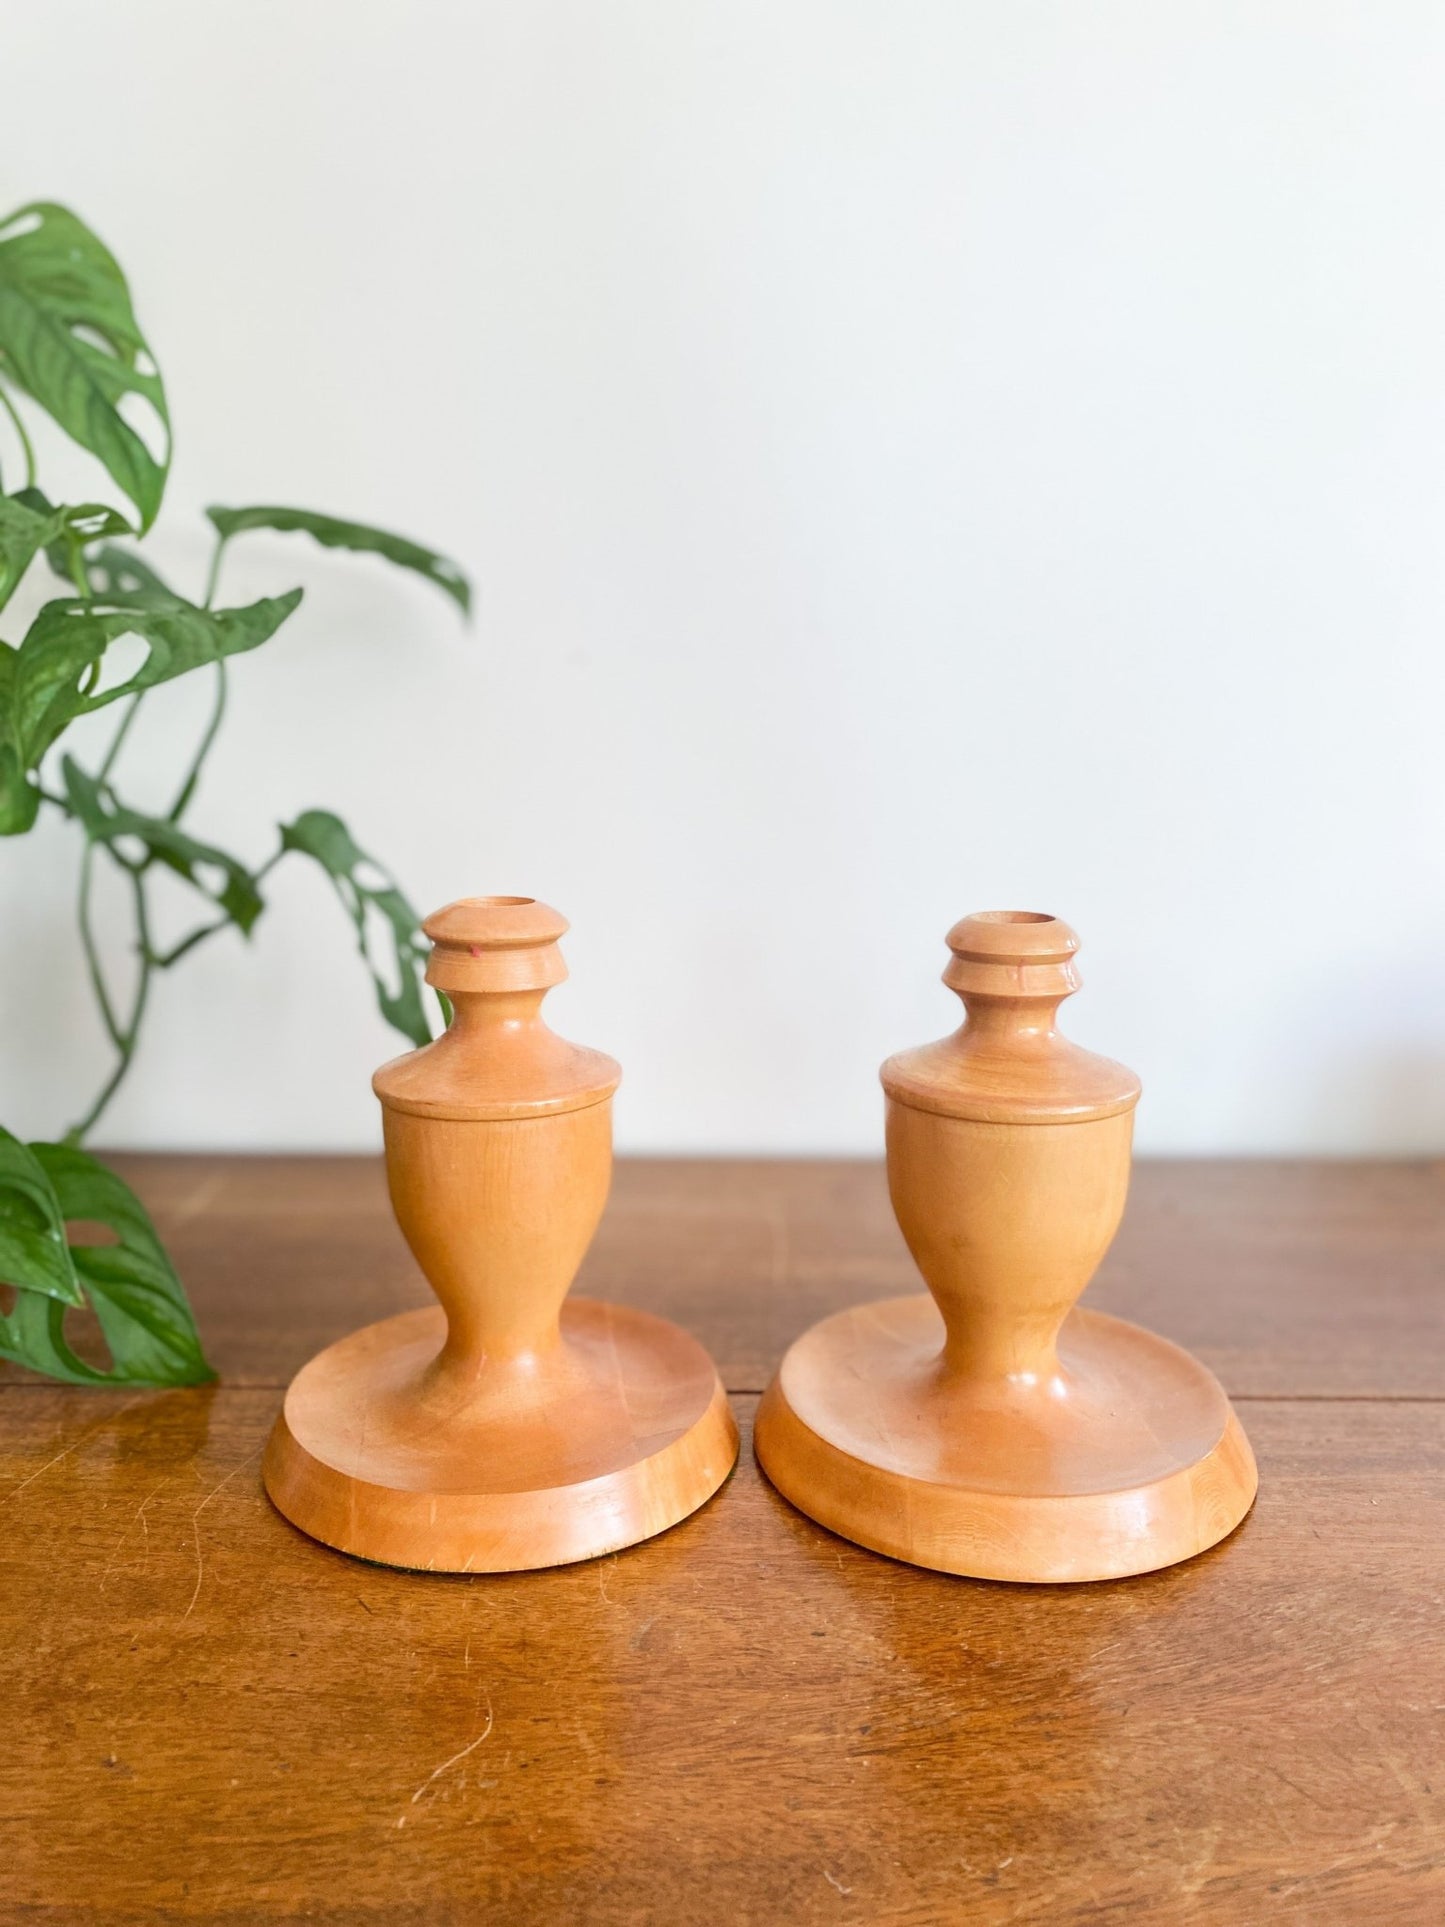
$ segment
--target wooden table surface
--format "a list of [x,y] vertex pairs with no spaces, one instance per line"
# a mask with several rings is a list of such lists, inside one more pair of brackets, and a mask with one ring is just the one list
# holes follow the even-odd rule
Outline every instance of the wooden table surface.
[[360,1564],[308,1542],[268,1506],[258,1460],[287,1377],[318,1347],[362,1322],[426,1300],[370,1159],[124,1159],[187,1279],[221,1386],[202,1392],[96,1395],[0,1374],[0,1559],[5,1735],[0,1751],[0,1918],[7,1922],[869,1922],[1398,1922],[1445,1920],[1445,1165],[1170,1161],[1139,1166],[1125,1227],[1088,1299],[1197,1349],[1233,1393],[1261,1464],[1260,1501],[1236,1536],[1191,1564],[1136,1580],[1070,1589],[988,1585],[912,1570],[835,1539],[789,1509],[759,1477],[745,1437],[759,1392],[790,1337],[826,1310],[917,1286],[872,1163],[625,1162],[580,1288],[682,1319],[713,1349],[745,1433],[738,1472],[702,1513],[652,1543],[582,1567],[498,1578],[414,1576]]

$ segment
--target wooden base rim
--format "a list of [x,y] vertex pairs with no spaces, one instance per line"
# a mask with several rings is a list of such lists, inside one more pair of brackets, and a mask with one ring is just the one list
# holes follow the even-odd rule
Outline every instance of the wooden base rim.
[[1187,1560],[1229,1536],[1249,1512],[1258,1486],[1254,1454],[1223,1389],[1202,1364],[1167,1341],[1103,1314],[1074,1311],[1059,1336],[1060,1376],[1048,1386],[958,1386],[938,1370],[943,1328],[931,1297],[864,1305],[821,1322],[794,1344],[759,1407],[755,1437],[756,1457],[770,1481],[791,1504],[834,1533],[901,1561],[961,1576],[1026,1583],[1071,1583],[1133,1576]]
[[554,1353],[516,1368],[486,1368],[463,1393],[436,1372],[447,1326],[439,1308],[403,1314],[352,1334],[313,1358],[292,1383],[262,1459],[264,1486],[279,1511],[313,1539],[374,1563],[435,1572],[494,1573],[545,1568],[605,1555],[666,1531],[703,1505],[722,1485],[736,1461],[739,1433],[708,1353],[682,1329],[648,1314],[577,1298],[563,1306],[561,1343]]

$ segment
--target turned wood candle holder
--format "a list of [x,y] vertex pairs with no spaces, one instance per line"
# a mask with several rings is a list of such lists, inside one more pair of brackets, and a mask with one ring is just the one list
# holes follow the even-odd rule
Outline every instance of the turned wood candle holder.
[[366,1327],[317,1355],[293,1380],[264,1456],[264,1484],[280,1511],[318,1541],[375,1562],[436,1571],[495,1572],[556,1565],[604,1554],[659,1533],[689,1515],[719,1488],[737,1457],[737,1432],[712,1360],[699,1343],[676,1326],[643,1312],[566,1296],[603,1211],[611,1179],[611,1099],[621,1074],[612,1058],[562,1041],[541,1019],[543,995],[567,975],[557,942],[569,926],[557,912],[529,898],[462,899],[423,924],[434,945],[426,980],[452,999],[454,1019],[437,1042],[383,1065],[372,1082],[383,1108],[388,1185],[398,1223],[441,1304]]
[[1248,1512],[1258,1483],[1253,1455],[1224,1391],[1211,1373],[1176,1345],[1116,1318],[1074,1308],[1113,1238],[1125,1205],[1138,1081],[1127,1069],[1072,1045],[1055,1028],[1058,1005],[1078,987],[1075,933],[1054,917],[1008,911],[965,917],[947,936],[952,959],[943,977],[967,1008],[961,1030],[885,1062],[888,1179],[896,1218],[931,1294],[865,1305],[821,1321],[792,1346],[760,1406],[756,1454],[773,1485],[798,1508],[835,1532],[902,1561],[973,1577],[1034,1582],[1095,1580],[1141,1573],[1191,1557],[1228,1535]]

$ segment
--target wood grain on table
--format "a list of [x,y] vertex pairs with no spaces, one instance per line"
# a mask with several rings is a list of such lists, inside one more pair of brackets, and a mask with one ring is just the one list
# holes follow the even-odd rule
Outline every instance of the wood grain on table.
[[[1435,1922],[1445,1908],[1445,1167],[1429,1164],[1143,1162],[1123,1230],[1087,1302],[1143,1321],[1199,1352],[1242,1406],[1262,1472],[1258,1506],[1235,1536],[1196,1562],[1136,1580],[1074,1589],[991,1586],[905,1568],[828,1536],[777,1499],[745,1455],[723,1493],[673,1533],[610,1559],[545,1573],[480,1579],[400,1574],[330,1554],[285,1525],[260,1492],[258,1458],[287,1377],[318,1347],[361,1322],[426,1301],[371,1159],[123,1159],[186,1276],[221,1386],[204,1392],[93,1394],[0,1374],[0,1590],[8,1719],[0,1759],[0,1920],[22,1922],[1003,1922]],[[873,1163],[622,1162],[612,1204],[578,1289],[680,1318],[713,1349],[743,1425],[788,1339],[825,1311],[917,1285]]]

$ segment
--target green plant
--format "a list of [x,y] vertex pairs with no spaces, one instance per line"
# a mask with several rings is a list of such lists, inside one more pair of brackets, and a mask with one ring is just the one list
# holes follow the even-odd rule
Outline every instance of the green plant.
[[[0,1280],[14,1300],[0,1315],[0,1356],[75,1384],[192,1384],[211,1378],[183,1289],[142,1206],[121,1180],[81,1148],[132,1067],[155,980],[226,930],[248,937],[266,907],[261,887],[274,866],[292,852],[322,869],[352,920],[384,1017],[415,1045],[429,1040],[421,983],[425,955],[412,906],[331,812],[312,809],[278,828],[276,847],[256,866],[194,835],[186,823],[225,713],[229,661],[266,643],[297,610],[301,589],[229,609],[215,604],[226,545],[253,529],[304,533],[327,547],[370,553],[428,578],[468,611],[469,583],[453,562],[413,542],[365,525],[283,506],[209,510],[216,538],[207,582],[198,603],[177,594],[134,546],[154,525],[170,468],[170,418],[163,378],[137,322],[124,273],[96,235],[68,209],[42,202],[0,220],[0,427],[7,419],[25,468],[24,486],[8,491],[0,474],[0,611],[32,568],[46,568],[66,586],[41,608],[18,645],[0,641],[0,835],[23,835],[51,808],[80,831],[78,931],[101,1022],[115,1058],[93,1101],[60,1144],[25,1143],[0,1128]],[[150,689],[190,674],[208,674],[214,687],[210,713],[164,815],[142,812],[123,801],[116,775],[129,730]],[[101,465],[127,504],[55,504],[41,491],[24,404],[36,406]],[[97,864],[113,864],[129,891],[136,970],[125,999],[108,978],[94,927],[93,892]],[[195,927],[161,949],[154,934],[151,888],[163,872],[179,879],[198,904]],[[97,767],[86,770],[61,744],[76,720],[115,704],[120,719]],[[90,1305],[112,1361],[107,1369],[88,1364],[65,1339],[66,1310]],[[139,665],[106,681],[107,654],[125,637],[146,645]]]

